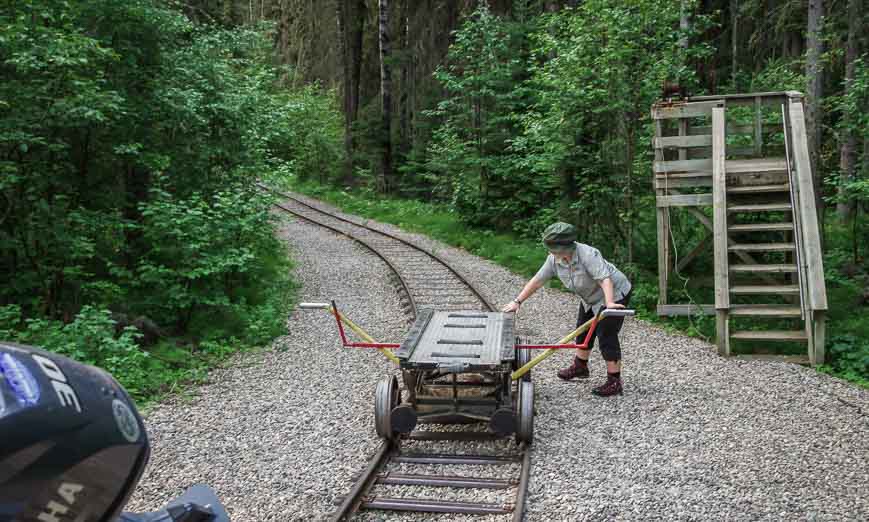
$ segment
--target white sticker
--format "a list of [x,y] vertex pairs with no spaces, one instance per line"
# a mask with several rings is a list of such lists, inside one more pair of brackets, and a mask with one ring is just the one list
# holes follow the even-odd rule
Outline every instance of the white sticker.
[[115,399],[112,404],[112,408],[115,419],[120,432],[129,442],[133,443],[137,442],[140,436],[140,428],[137,420],[135,416],[127,405],[119,399]]
[[33,359],[36,361],[43,372],[50,380],[61,405],[74,408],[79,412],[83,412],[78,398],[73,388],[69,385],[66,377],[54,361],[38,354],[32,354]]

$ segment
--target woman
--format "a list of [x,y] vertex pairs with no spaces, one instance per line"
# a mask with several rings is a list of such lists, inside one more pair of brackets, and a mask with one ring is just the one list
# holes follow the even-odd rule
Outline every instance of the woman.
[[[516,312],[522,304],[551,278],[557,275],[567,289],[577,294],[581,300],[577,321],[578,326],[593,318],[604,308],[625,308],[629,301],[632,286],[624,274],[603,258],[599,250],[576,241],[576,227],[559,221],[547,227],[543,234],[543,242],[550,254],[539,271],[524,287],[518,296],[503,308],[502,312]],[[604,396],[622,394],[621,369],[621,353],[618,335],[624,321],[624,317],[609,317],[599,322],[587,350],[579,349],[571,366],[558,371],[558,377],[564,380],[589,378],[588,360],[596,338],[607,367],[608,376],[606,382],[592,390],[595,395]]]

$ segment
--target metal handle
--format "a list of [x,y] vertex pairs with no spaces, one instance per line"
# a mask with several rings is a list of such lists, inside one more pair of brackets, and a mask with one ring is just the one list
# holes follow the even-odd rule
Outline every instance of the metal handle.
[[329,303],[300,303],[298,306],[299,309],[306,310],[329,309],[333,306]]
[[606,309],[601,312],[600,316],[601,318],[612,317],[620,317],[635,316],[636,311],[632,309]]

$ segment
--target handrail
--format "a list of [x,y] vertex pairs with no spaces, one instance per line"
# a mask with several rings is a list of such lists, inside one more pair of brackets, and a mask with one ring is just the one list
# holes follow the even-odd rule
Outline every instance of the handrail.
[[760,97],[760,98],[781,97],[801,95],[800,93],[793,91],[773,91],[769,92],[748,93],[717,95],[710,95],[692,96],[688,98],[688,102],[696,101],[731,100],[741,100],[739,99],[750,100]]
[[728,219],[726,177],[726,169],[725,108],[720,106],[712,108],[712,161],[713,183],[713,222],[715,297],[715,309],[719,311],[730,309],[730,296],[728,254]]
[[794,213],[798,213],[801,224],[799,233],[802,246],[802,260],[806,274],[806,287],[808,291],[807,310],[816,311],[826,311],[828,307],[824,278],[820,231],[818,222],[812,173],[808,151],[805,119],[802,96],[795,93],[788,98],[788,113],[789,131],[794,167],[794,178],[796,182],[796,206]]
[[792,218],[794,229],[793,237],[795,245],[795,251],[798,281],[800,292],[800,315],[802,320],[806,321],[807,307],[807,276],[806,267],[803,260],[802,219],[799,210],[799,190],[791,155],[792,148],[789,119],[785,104],[782,104],[782,122],[784,133],[785,156],[789,186],[789,191],[792,209]]

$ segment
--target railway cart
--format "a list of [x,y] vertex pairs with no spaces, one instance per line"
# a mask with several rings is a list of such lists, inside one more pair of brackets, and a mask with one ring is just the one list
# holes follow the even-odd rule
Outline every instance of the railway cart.
[[398,357],[405,393],[402,398],[396,377],[386,376],[378,383],[375,396],[375,420],[377,432],[381,437],[390,438],[399,433],[408,433],[420,422],[438,423],[487,422],[494,433],[504,436],[515,434],[517,441],[530,443],[533,438],[534,387],[529,374],[514,383],[511,373],[530,360],[529,351],[517,347],[517,340],[514,336],[514,314],[473,311],[443,311],[425,310],[419,314],[406,339],[394,353]]
[[[534,385],[531,381],[531,368],[560,349],[586,348],[598,322],[609,315],[633,315],[633,310],[606,310],[554,344],[531,345],[521,344],[514,334],[515,314],[495,312],[422,310],[402,343],[377,343],[358,326],[338,311],[337,306],[333,303],[301,303],[301,309],[327,309],[335,316],[343,346],[378,349],[400,367],[402,387],[397,377],[388,374],[379,381],[375,391],[375,427],[379,437],[392,440],[412,431],[418,423],[445,423],[486,422],[492,432],[500,436],[515,436],[516,442],[529,444],[533,441]],[[348,342],[343,325],[349,327],[367,342]],[[572,339],[583,332],[587,333],[583,344],[571,344]],[[533,358],[532,350],[546,350]]]

